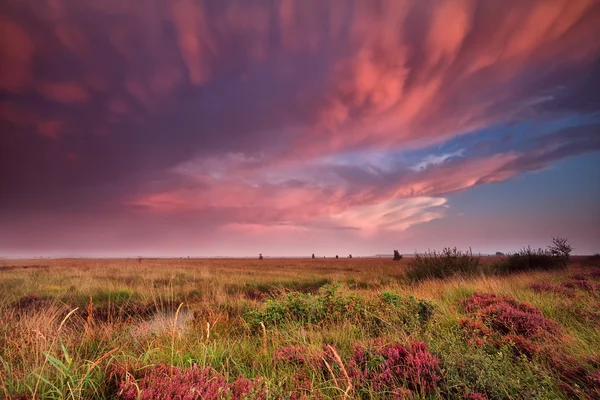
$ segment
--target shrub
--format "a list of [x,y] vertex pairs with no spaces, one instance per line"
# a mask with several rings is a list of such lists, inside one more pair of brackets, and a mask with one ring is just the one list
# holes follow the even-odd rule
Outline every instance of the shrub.
[[535,282],[537,283],[533,283],[529,286],[531,290],[532,290],[539,293],[558,293],[556,294],[566,293],[565,289],[559,286],[556,286],[546,282]]
[[303,325],[334,323],[338,321],[348,321],[372,329],[378,329],[389,324],[403,327],[409,330],[416,329],[420,324],[428,322],[435,310],[435,305],[430,302],[410,296],[405,297],[390,291],[382,292],[378,298],[368,299],[354,293],[348,294],[340,293],[338,285],[327,285],[322,287],[316,295],[293,292],[289,293],[282,298],[267,300],[260,309],[250,309],[243,314],[243,318],[253,330],[259,331],[261,322],[268,326],[280,326],[286,323],[293,323]]
[[259,379],[250,380],[242,376],[230,384],[226,378],[209,368],[200,368],[195,365],[190,369],[186,370],[171,366],[163,365],[145,369],[142,373],[132,379],[121,380],[118,398],[129,400],[172,399],[193,400],[213,400],[227,398],[232,399],[255,398],[265,398],[264,387]]
[[472,296],[464,300],[462,304],[465,311],[482,320],[489,328],[503,335],[520,335],[528,339],[538,338],[550,335],[555,335],[561,332],[560,328],[557,323],[544,317],[540,310],[529,304],[525,303],[520,303],[511,298],[498,296],[493,294],[479,293],[474,293]]
[[497,347],[501,347],[506,345],[510,347],[514,355],[518,357],[522,355],[528,359],[532,359],[535,355],[539,354],[542,349],[542,347],[538,344],[533,343],[532,341],[520,335],[508,334],[500,339],[495,343]]
[[535,250],[530,247],[524,248],[517,252],[510,254],[503,261],[494,264],[494,272],[499,273],[512,273],[533,270],[551,270],[564,268],[567,266],[570,259],[571,246],[567,244],[566,239],[562,238],[553,238],[553,244],[546,249],[540,249]]
[[444,248],[441,252],[429,251],[423,255],[415,254],[415,257],[410,263],[407,270],[407,278],[412,281],[418,281],[428,279],[442,279],[458,275],[464,276],[480,274],[485,272],[485,267],[479,256],[474,256],[471,250],[463,252],[455,248]]
[[378,391],[388,391],[394,393],[401,387],[420,394],[427,394],[434,391],[440,379],[440,364],[438,358],[429,352],[426,343],[416,342],[407,347],[397,343],[381,346],[376,343],[372,346],[357,346],[348,365],[348,373],[357,387],[371,387]]
[[569,281],[563,282],[561,285],[562,288],[572,289],[576,289],[593,292],[600,290],[600,284],[597,282],[579,279],[574,279]]
[[552,237],[552,245],[548,246],[548,250],[552,256],[560,262],[566,267],[570,259],[570,254],[572,251],[572,246],[568,244],[566,238],[556,237]]
[[394,254],[393,259],[394,260],[398,261],[402,259],[403,257],[399,252],[398,250],[394,250]]

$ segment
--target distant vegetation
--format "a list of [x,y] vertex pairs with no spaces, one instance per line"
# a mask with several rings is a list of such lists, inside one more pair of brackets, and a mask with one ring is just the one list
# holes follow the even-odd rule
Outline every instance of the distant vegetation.
[[424,254],[416,254],[410,263],[406,275],[409,280],[416,281],[428,279],[442,279],[457,276],[467,276],[504,274],[536,270],[549,270],[565,268],[568,264],[572,249],[565,238],[553,238],[552,244],[546,249],[533,250],[529,247],[510,254],[492,263],[484,262],[479,255],[474,255],[471,250],[463,251],[453,248],[445,248],[441,252],[429,251]]
[[393,260],[398,261],[402,259],[403,257],[399,252],[398,250],[394,250],[394,253]]

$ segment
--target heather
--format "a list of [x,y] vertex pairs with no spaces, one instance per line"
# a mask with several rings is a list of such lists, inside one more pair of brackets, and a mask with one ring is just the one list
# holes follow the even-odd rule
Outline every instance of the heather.
[[184,370],[176,367],[161,365],[136,371],[120,378],[118,391],[115,397],[125,400],[150,400],[154,399],[177,400],[214,400],[226,398],[237,400],[248,398],[258,399],[266,397],[265,390],[259,379],[248,380],[243,375],[231,383],[223,376],[208,368],[200,368],[196,365]]
[[[0,396],[17,399],[152,399],[349,399],[594,399],[599,397],[600,339],[600,265],[592,259],[572,257],[566,267],[505,273],[461,273],[435,279],[412,279],[413,259],[354,259],[258,260],[46,260],[41,269],[31,261],[0,261],[0,319],[7,322],[0,325]],[[477,256],[485,271],[503,258]]]

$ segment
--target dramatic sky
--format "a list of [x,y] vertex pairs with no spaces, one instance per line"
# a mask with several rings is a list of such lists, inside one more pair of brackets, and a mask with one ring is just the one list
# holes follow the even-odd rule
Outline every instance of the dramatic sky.
[[516,250],[524,245],[545,246],[553,236],[567,236],[579,254],[600,252],[600,1],[596,0],[430,0],[233,1],[157,0],[6,0],[0,2],[0,256],[116,256],[307,255],[367,255],[398,250],[405,253],[450,245],[485,252]]

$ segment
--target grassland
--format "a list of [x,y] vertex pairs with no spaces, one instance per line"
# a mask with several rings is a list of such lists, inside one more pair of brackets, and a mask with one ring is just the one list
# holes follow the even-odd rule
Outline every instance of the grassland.
[[[139,398],[270,398],[527,399],[600,398],[600,261],[592,258],[573,258],[566,269],[499,275],[472,274],[441,279],[412,280],[405,274],[412,260],[355,259],[171,260],[89,260],[81,259],[0,261],[0,394],[8,398],[134,399]],[[483,263],[498,261],[487,257]]]

